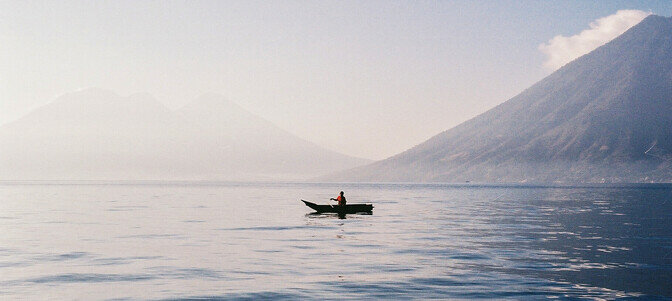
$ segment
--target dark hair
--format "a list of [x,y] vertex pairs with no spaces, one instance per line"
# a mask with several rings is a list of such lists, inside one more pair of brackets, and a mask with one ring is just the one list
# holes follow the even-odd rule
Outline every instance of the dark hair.
[[340,194],[344,194],[343,190],[342,192],[341,190]]

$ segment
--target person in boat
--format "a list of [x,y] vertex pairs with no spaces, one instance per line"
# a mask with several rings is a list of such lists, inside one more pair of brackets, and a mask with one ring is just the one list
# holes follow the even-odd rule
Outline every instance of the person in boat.
[[341,191],[339,196],[337,198],[333,198],[329,199],[332,200],[337,201],[339,206],[345,206],[346,204],[346,198],[344,197],[344,193],[345,192]]

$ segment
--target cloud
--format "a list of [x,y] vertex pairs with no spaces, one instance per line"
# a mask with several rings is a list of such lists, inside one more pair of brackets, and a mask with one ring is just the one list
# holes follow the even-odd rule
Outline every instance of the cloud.
[[579,34],[568,37],[557,35],[546,43],[539,45],[539,50],[547,56],[543,66],[554,71],[573,60],[605,44],[623,33],[631,27],[637,24],[651,13],[638,10],[619,10],[614,14],[598,19],[590,23],[589,28],[584,30]]

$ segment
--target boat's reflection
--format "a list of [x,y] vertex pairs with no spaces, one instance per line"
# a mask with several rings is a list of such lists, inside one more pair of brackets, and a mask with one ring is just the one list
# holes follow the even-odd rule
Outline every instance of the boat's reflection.
[[335,213],[324,213],[312,212],[306,214],[306,217],[311,218],[324,218],[331,219],[335,218],[342,219],[347,219],[346,215],[347,216],[351,216],[368,215],[372,215],[372,213],[370,212],[362,212],[353,214]]

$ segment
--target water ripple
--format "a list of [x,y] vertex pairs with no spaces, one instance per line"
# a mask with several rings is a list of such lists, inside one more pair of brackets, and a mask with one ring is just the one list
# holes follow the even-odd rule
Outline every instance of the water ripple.
[[[562,299],[577,300],[646,299],[672,299],[672,202],[667,201],[672,194],[672,186],[575,187],[503,185],[317,184],[282,183],[193,185],[182,183],[150,184],[134,183],[130,185],[4,185],[0,193],[2,201],[0,264],[0,294],[3,299],[221,300],[238,299],[334,300],[347,299]],[[377,204],[373,215],[338,216],[313,214],[298,200],[302,198],[326,199],[339,190],[347,190],[352,200]]]

